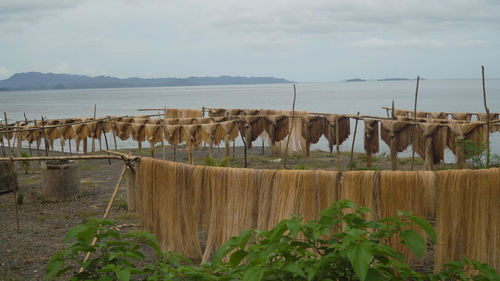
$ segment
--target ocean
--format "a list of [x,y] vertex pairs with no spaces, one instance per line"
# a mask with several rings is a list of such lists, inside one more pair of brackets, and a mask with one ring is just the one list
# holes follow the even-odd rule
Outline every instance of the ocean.
[[[209,107],[275,109],[291,110],[293,99],[293,84],[260,84],[251,85],[197,86],[173,87],[119,88],[28,91],[14,91],[0,92],[0,112],[7,112],[9,121],[24,120],[24,114],[30,119],[38,119],[42,116],[48,119],[79,117],[91,117],[96,103],[97,116],[114,115],[139,115],[147,113],[136,111],[140,108],[194,108]],[[383,106],[391,106],[393,99],[396,108],[413,110],[416,84],[416,80],[394,81],[339,82],[329,83],[297,83],[296,110],[329,113],[361,114],[387,116]],[[420,80],[417,110],[422,111],[471,112],[484,112],[482,85],[481,79],[471,79],[467,80]],[[487,101],[490,112],[500,112],[500,79],[487,79],[486,83]],[[356,151],[363,151],[362,133],[363,129],[363,122],[359,122],[355,146]],[[500,153],[500,139],[497,132],[491,136],[493,153]],[[322,139],[318,144],[312,146],[312,149],[326,149],[326,140]],[[350,150],[352,139],[352,133],[350,139],[342,144],[341,149]],[[122,142],[119,147],[131,147],[136,146],[134,142]],[[381,152],[388,152],[388,147],[381,140]],[[447,153],[446,161],[454,161],[452,153]],[[354,120],[350,127],[354,130]]]

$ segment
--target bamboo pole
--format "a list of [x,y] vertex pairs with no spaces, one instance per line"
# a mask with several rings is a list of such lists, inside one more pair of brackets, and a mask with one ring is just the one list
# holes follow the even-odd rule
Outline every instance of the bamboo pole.
[[43,134],[45,150],[45,156],[48,156],[48,146],[49,146],[46,135],[44,127],[44,118],[45,117],[41,116],[42,133]]
[[[350,169],[352,172],[353,166],[353,158],[354,148],[356,137],[358,123],[358,119],[356,117],[355,126],[353,140],[351,148],[350,163]],[[359,116],[359,111],[358,114]]]
[[337,118],[335,119],[336,129],[335,127],[336,133],[336,143],[337,161],[337,171],[341,171],[340,154],[340,135],[339,137],[340,132],[339,123],[339,119]]
[[247,168],[248,167],[247,154],[247,143],[244,137],[243,138],[243,134],[240,133],[240,135],[244,145],[244,168]]
[[[29,151],[30,155],[32,154],[32,150],[30,141],[26,141],[28,142]],[[25,123],[27,126],[28,122],[28,121],[25,113],[23,113],[25,119]],[[35,127],[36,125],[36,119],[35,121]]]
[[[40,142],[39,137],[37,137],[36,140],[36,144],[37,156],[40,156],[40,150],[39,152]],[[35,127],[36,125],[36,118],[35,120]],[[31,151],[30,149],[30,153],[31,155]]]
[[286,170],[287,166],[287,157],[289,145],[289,143],[293,128],[295,111],[296,95],[296,86],[294,83],[293,87],[294,91],[294,95],[292,109],[292,116],[291,120],[290,131],[287,137],[286,147],[285,148],[284,163],[284,167]]
[[485,70],[484,65],[481,66],[482,70],[482,79],[483,97],[485,110],[487,114],[487,135],[486,139],[487,143],[487,152],[486,167],[489,168],[490,166],[490,112],[488,107],[487,106],[486,92],[485,85]]
[[[113,204],[115,200],[119,189],[121,184],[127,168],[127,164],[124,164],[123,168],[117,183],[115,187],[114,191],[103,216],[103,220],[107,218],[111,210]],[[83,262],[84,264],[90,258],[91,252],[87,252],[87,253]],[[94,237],[93,242],[92,240],[91,246],[95,246],[97,242],[97,237]],[[80,272],[82,272],[84,268],[80,268]]]
[[[10,146],[10,141],[8,137],[7,140],[9,148],[9,157],[10,155],[9,161],[10,167],[11,181],[13,186],[14,196],[14,200],[16,219],[16,232],[20,232],[19,221],[19,213],[17,201],[17,182],[14,167],[15,169],[13,158],[13,151],[11,147]],[[5,129],[8,136],[8,120],[6,112],[4,112],[5,122]]]
[[[165,160],[165,153],[164,136],[164,127],[162,126],[162,155],[162,160]],[[163,119],[162,124],[165,124],[166,114],[166,107],[165,107],[163,115]]]
[[[419,76],[417,76],[417,81],[415,94],[414,111],[414,120],[416,123],[417,119],[417,101],[418,97],[419,81]],[[411,168],[412,172],[414,170],[414,166],[415,152],[414,145],[412,145],[412,153],[411,164]]]
[[[99,122],[99,126],[100,126],[102,130],[102,134],[104,134],[105,141],[106,147],[106,151],[108,151],[109,151],[109,147],[108,144],[106,133],[103,126],[102,127],[102,122]],[[108,162],[110,166],[111,164],[111,160],[109,158]],[[108,156],[109,154],[109,152],[108,152]]]
[[[0,158],[0,161],[10,161],[12,158],[12,161],[35,161],[56,160],[75,160],[96,159],[122,159],[123,157],[116,156],[110,155],[74,155],[70,156],[51,156],[29,157],[16,157],[10,158],[6,157],[4,158]],[[133,161],[136,158],[132,158]]]

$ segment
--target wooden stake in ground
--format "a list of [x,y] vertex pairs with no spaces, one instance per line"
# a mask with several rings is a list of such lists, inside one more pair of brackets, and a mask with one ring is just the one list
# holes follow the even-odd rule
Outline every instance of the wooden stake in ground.
[[[10,146],[10,141],[8,137],[7,139],[9,149],[10,162],[9,160],[10,167],[11,181],[13,186],[14,196],[14,201],[16,217],[16,230],[18,233],[20,229],[19,224],[19,214],[17,200],[17,182],[14,168],[15,168],[13,160],[13,151],[11,147]],[[6,135],[8,136],[8,120],[6,112],[4,112],[5,122],[5,127]]]
[[[127,169],[127,165],[125,163],[121,173],[118,181],[115,187],[114,191],[103,216],[103,220],[107,218],[110,212],[112,206],[114,202],[120,186],[124,176]],[[85,257],[84,261],[82,262],[84,263],[90,258],[91,252],[88,252]],[[97,237],[94,237],[93,242],[92,240],[91,246],[94,246],[97,242]],[[84,268],[80,268],[80,272],[82,272]]]
[[[165,149],[164,140],[164,136],[163,127],[162,129],[162,145],[161,143],[162,147],[162,160],[165,160]],[[166,120],[165,122],[166,116],[166,108],[165,106],[163,113],[164,111],[163,116],[163,122],[161,123],[165,124]]]
[[[419,81],[419,76],[417,76],[417,80],[415,96],[414,109],[414,120],[416,123],[417,119],[417,101],[418,97]],[[414,145],[412,145],[412,153],[411,166],[411,170],[414,170],[414,164],[415,152]]]
[[[31,156],[32,153],[31,142],[28,139],[27,143],[28,141],[29,152]],[[24,114],[25,122],[25,126],[28,126],[28,120],[25,113],[22,114]],[[35,121],[35,127],[36,125],[36,119]]]
[[394,109],[395,110],[394,104],[394,100],[392,100],[392,104],[391,117],[393,119],[395,119]]
[[340,131],[339,124],[339,120],[337,117],[335,121],[336,125],[334,126],[336,126],[335,131],[336,129],[336,143],[337,161],[337,171],[341,171],[340,153],[340,135],[339,137]]
[[[92,137],[91,143],[92,145],[92,153],[96,152],[95,151],[95,135],[96,133],[95,128],[98,126],[94,126],[94,130],[91,135]],[[96,118],[96,103],[94,106],[94,109],[93,120],[97,119]],[[71,154],[71,146],[70,148],[70,156]]]
[[240,135],[244,145],[244,167],[246,168],[248,167],[247,154],[247,143],[244,137],[243,138],[243,134],[240,133]]
[[487,139],[486,137],[487,145],[487,154],[486,165],[488,169],[490,165],[490,112],[488,107],[487,106],[486,92],[485,85],[485,73],[484,75],[485,69],[483,64],[482,66],[482,77],[483,95],[484,105],[487,115]]
[[44,126],[44,118],[45,117],[41,116],[42,132],[44,140],[45,151],[45,155],[48,156],[48,152],[49,146],[46,136]]
[[292,109],[292,115],[291,120],[290,131],[287,137],[286,147],[285,148],[284,162],[284,167],[286,170],[287,166],[287,156],[290,138],[292,133],[294,121],[295,113],[294,114],[295,109],[296,95],[296,86],[295,84],[293,85],[294,89],[294,95]]
[[[350,161],[350,170],[354,169],[353,168],[353,157],[355,141],[356,137],[358,122],[359,121],[356,117],[353,139],[351,150]],[[358,112],[357,114],[358,116],[360,112]]]

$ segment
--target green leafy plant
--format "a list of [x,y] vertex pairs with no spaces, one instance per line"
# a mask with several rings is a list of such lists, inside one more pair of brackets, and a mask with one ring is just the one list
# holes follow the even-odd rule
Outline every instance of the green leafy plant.
[[[460,146],[463,150],[468,163],[470,164],[470,168],[475,169],[481,169],[486,168],[487,152],[487,146],[486,141],[482,140],[477,143],[471,140],[466,140],[458,138],[456,140],[456,145]],[[500,167],[500,155],[494,154],[490,154],[490,167]]]
[[[28,160],[24,160],[20,161],[21,166],[26,174],[28,174],[30,170],[30,161]],[[32,155],[25,151],[21,151],[20,154],[21,157],[23,158],[27,158],[32,157]]]
[[[388,246],[389,239],[395,235],[414,253],[419,257],[424,256],[425,246],[424,238],[417,232],[409,228],[410,224],[421,227],[432,241],[436,242],[436,235],[432,226],[425,220],[405,212],[398,212],[398,216],[385,218],[378,221],[364,220],[364,215],[372,211],[366,208],[358,207],[348,200],[340,200],[323,211],[319,219],[306,222],[298,216],[280,222],[274,229],[267,231],[249,230],[243,231],[241,235],[230,239],[216,251],[211,262],[197,265],[179,255],[169,252],[162,252],[154,236],[146,232],[136,231],[122,236],[114,227],[113,222],[106,220],[93,220],[86,224],[73,227],[66,236],[66,242],[76,241],[52,257],[47,267],[47,279],[70,276],[74,280],[128,280],[132,279],[149,280],[243,280],[247,281],[274,280],[416,280],[500,280],[498,273],[488,265],[467,259],[459,262],[451,262],[445,265],[443,270],[437,274],[424,274],[412,270],[401,253]],[[153,249],[155,257],[153,261],[148,261],[142,250],[144,246]],[[85,252],[92,252],[91,258],[87,262],[82,262]],[[98,239],[95,246],[89,245],[95,234]],[[83,267],[81,273],[76,269]]]
[[207,166],[222,167],[227,167],[228,165],[229,159],[226,157],[221,160],[218,162],[217,160],[210,157],[207,157],[203,159],[203,164]]

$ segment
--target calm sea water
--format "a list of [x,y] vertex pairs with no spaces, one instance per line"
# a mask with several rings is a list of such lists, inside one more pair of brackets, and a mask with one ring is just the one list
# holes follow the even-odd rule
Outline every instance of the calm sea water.
[[[214,107],[239,108],[291,109],[293,98],[293,84],[268,84],[264,85],[201,86],[179,87],[88,89],[35,91],[18,91],[0,92],[0,112],[7,112],[9,120],[23,120],[25,112],[28,119],[40,119],[40,115],[51,119],[73,117],[89,117],[93,115],[94,104],[97,104],[97,116],[112,115],[137,115],[146,113],[137,111],[138,108],[189,108]],[[386,116],[383,106],[390,106],[394,99],[396,108],[413,109],[416,81],[370,81],[366,82],[308,83],[297,83],[296,109],[313,112],[363,114]],[[481,80],[420,80],[418,103],[418,110],[425,111],[472,112],[484,112]],[[485,80],[490,112],[500,112],[500,79]],[[497,133],[492,135],[492,147],[496,153],[500,153],[500,139]],[[362,137],[358,134],[355,147],[357,151],[363,151]],[[313,148],[325,149],[327,143],[323,140]],[[346,150],[350,149],[351,141],[347,140],[341,147]],[[381,151],[387,151],[385,144],[381,141]],[[133,145],[133,143],[127,142],[121,144],[122,147]],[[363,130],[362,122],[360,122],[359,132]]]

